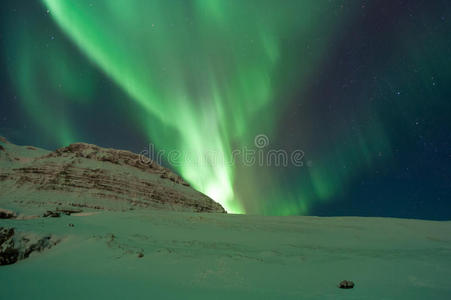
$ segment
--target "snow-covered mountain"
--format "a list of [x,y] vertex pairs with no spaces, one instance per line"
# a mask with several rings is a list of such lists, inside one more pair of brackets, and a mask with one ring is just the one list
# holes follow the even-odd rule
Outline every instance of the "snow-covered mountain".
[[40,214],[50,209],[57,209],[74,207],[97,210],[107,210],[120,211],[138,209],[160,209],[201,212],[225,212],[222,206],[203,194],[193,189],[178,175],[154,162],[148,163],[132,152],[112,149],[107,149],[94,145],[82,143],[76,143],[52,152],[29,146],[18,146],[9,142],[4,138],[0,138],[0,208],[8,208],[20,213],[31,214]]

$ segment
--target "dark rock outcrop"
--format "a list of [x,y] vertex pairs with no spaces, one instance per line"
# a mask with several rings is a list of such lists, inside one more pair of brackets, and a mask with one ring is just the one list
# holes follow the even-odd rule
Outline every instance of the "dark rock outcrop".
[[14,229],[12,228],[6,228],[0,227],[0,265],[5,265],[15,263],[18,259],[19,254],[17,249],[14,249],[14,243],[12,238],[14,235]]
[[56,212],[64,214],[70,216],[72,214],[81,213],[82,211],[83,210],[71,209],[62,209],[58,208],[57,207]]
[[51,217],[53,218],[60,217],[60,213],[52,211],[46,211],[43,215],[44,218]]
[[15,213],[9,210],[1,209],[0,207],[0,219],[13,219],[17,217]]
[[45,236],[38,236],[31,234],[28,235],[24,234],[17,234],[13,228],[6,228],[0,227],[0,265],[6,265],[13,264],[20,260],[28,258],[33,252],[40,252],[50,248],[57,244],[60,241],[56,239],[49,235]]
[[339,283],[338,287],[342,289],[350,289],[354,288],[354,284],[355,285],[353,281],[345,280],[344,280]]

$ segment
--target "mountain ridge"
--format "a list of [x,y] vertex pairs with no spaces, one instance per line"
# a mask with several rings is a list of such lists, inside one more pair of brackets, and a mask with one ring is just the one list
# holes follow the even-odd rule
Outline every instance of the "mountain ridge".
[[14,210],[37,210],[41,207],[46,209],[63,206],[73,206],[93,209],[120,210],[147,209],[162,209],[182,211],[226,213],[224,208],[207,196],[195,190],[181,177],[172,171],[153,162],[144,162],[139,155],[129,151],[107,148],[85,143],[76,143],[51,151],[29,146],[18,146],[8,141],[4,137],[0,137],[0,207],[4,207]]

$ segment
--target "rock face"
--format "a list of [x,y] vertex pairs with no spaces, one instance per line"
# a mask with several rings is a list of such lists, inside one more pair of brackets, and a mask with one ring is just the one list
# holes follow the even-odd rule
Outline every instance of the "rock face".
[[354,284],[355,285],[353,281],[348,280],[344,280],[339,283],[338,287],[342,289],[350,289],[354,288]]
[[0,227],[0,265],[6,265],[15,263],[18,260],[19,252],[18,250],[14,248],[14,243],[13,239],[14,233],[14,229],[10,228],[6,228]]
[[13,228],[6,228],[0,227],[0,265],[7,265],[16,263],[19,260],[25,259],[29,257],[32,252],[40,252],[50,248],[57,244],[59,240],[54,238],[50,235],[46,236],[38,236],[35,234],[17,234]]
[[9,210],[1,209],[0,207],[0,219],[12,219],[16,218],[16,214],[13,212]]
[[203,194],[193,189],[181,177],[167,169],[153,162],[149,163],[144,161],[139,155],[128,151],[102,148],[98,146],[84,143],[76,143],[52,152],[33,147],[20,147],[0,138],[0,144],[3,149],[0,153],[0,207],[6,207],[19,210],[44,207],[50,209],[65,207],[87,208],[99,210],[162,209],[203,212],[225,212],[222,206]]

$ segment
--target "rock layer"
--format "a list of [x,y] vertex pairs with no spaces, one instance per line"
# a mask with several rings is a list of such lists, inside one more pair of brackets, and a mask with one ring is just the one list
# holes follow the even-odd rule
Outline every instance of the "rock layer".
[[66,206],[113,210],[156,208],[175,210],[183,210],[201,212],[225,212],[222,206],[203,194],[193,189],[178,175],[154,162],[147,162],[137,154],[127,151],[103,148],[98,146],[84,143],[76,143],[52,152],[32,147],[23,147],[12,144],[1,138],[0,143],[4,150],[0,155],[0,207],[16,208],[21,209],[32,206],[37,207],[57,207]]

